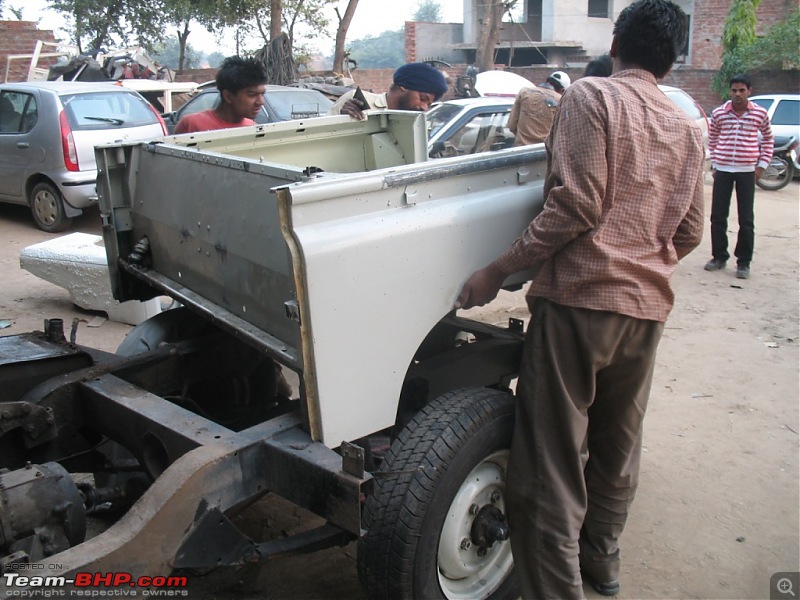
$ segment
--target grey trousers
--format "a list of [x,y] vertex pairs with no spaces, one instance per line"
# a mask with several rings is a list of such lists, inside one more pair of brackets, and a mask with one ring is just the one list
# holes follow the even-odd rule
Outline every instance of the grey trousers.
[[537,298],[533,304],[531,321],[527,332],[518,387],[516,422],[508,466],[507,495],[512,550],[524,600],[583,598],[581,569],[599,583],[619,580],[619,539],[637,488],[642,436],[642,425],[651,385],[656,350],[665,324],[632,318],[621,314],[568,307]]

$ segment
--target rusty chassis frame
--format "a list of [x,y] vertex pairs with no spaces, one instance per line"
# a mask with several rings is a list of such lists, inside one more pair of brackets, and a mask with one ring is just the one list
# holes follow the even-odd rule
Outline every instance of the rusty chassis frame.
[[[132,451],[154,483],[124,516],[101,535],[47,558],[49,569],[37,570],[38,575],[67,575],[79,571],[127,571],[133,574],[166,574],[176,568],[208,568],[257,561],[279,554],[313,550],[355,539],[361,532],[360,513],[363,499],[371,490],[371,477],[363,471],[363,454],[348,446],[346,462],[339,453],[311,440],[298,409],[236,432],[159,396],[158,389],[169,389],[172,377],[224,363],[224,358],[208,351],[215,346],[204,339],[163,345],[152,351],[132,357],[105,354],[36,333],[0,338],[0,389],[15,389],[0,402],[5,427],[0,434],[17,434],[27,451],[24,457],[5,452],[1,467],[19,468],[26,461],[43,462],[91,452],[91,448],[69,441],[88,427]],[[291,538],[259,544],[240,533],[227,517],[271,491],[325,519],[329,524]],[[51,378],[22,391],[37,370]],[[2,349],[17,348],[12,355]]]

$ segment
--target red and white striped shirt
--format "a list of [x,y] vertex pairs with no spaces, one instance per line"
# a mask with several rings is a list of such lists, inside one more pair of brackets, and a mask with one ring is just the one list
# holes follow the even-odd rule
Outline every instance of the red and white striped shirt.
[[713,111],[709,125],[709,147],[713,169],[729,172],[750,172],[755,170],[756,166],[766,168],[772,159],[774,140],[768,116],[765,109],[749,101],[743,114],[739,115],[733,110],[732,102],[728,101]]

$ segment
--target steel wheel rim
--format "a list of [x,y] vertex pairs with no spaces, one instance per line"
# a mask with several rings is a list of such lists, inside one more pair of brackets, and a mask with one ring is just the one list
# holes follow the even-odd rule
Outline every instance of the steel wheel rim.
[[57,199],[49,190],[43,189],[36,193],[33,200],[33,207],[38,219],[43,223],[47,225],[52,225],[56,220],[58,212],[57,203]]
[[492,493],[499,492],[501,498],[494,504],[505,513],[504,493],[508,455],[507,449],[490,454],[476,466],[465,479],[455,496],[449,508],[442,527],[437,554],[438,576],[440,587],[447,598],[455,600],[473,600],[486,597],[501,586],[513,569],[513,560],[509,541],[497,542],[481,557],[476,546],[464,547],[464,540],[469,538],[474,517],[469,508],[474,505],[481,507],[491,502]]

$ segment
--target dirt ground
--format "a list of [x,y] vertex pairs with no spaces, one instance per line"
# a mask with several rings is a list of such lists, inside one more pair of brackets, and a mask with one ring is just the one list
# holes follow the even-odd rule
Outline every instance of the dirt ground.
[[[800,186],[796,181],[780,192],[756,191],[756,248],[752,279],[736,280],[732,268],[710,274],[701,268],[710,255],[710,237],[679,266],[674,279],[677,301],[662,340],[646,425],[640,487],[622,542],[621,598],[770,598],[770,578],[775,572],[800,570],[799,478],[798,473],[799,345],[798,233]],[[45,317],[62,317],[67,324],[79,317],[78,343],[113,351],[130,327],[106,320],[99,328],[87,326],[96,314],[74,308],[66,291],[19,269],[18,254],[26,246],[55,237],[35,229],[25,208],[0,205],[0,328],[0,336],[40,329]],[[221,600],[259,598],[367,600],[357,582],[354,544],[311,555],[273,561],[258,569],[194,579],[191,597]],[[308,515],[269,496],[239,516],[239,522],[256,540],[309,527]],[[481,311],[493,323],[527,316],[522,293],[506,294]],[[76,220],[74,230],[99,234],[99,218],[95,212]],[[709,206],[711,185],[705,186]],[[587,587],[587,597],[599,597]],[[736,231],[735,216],[729,229]]]

